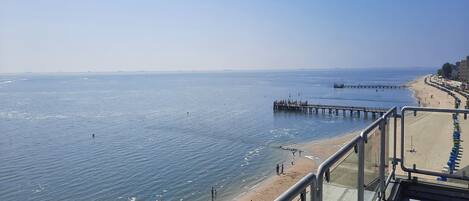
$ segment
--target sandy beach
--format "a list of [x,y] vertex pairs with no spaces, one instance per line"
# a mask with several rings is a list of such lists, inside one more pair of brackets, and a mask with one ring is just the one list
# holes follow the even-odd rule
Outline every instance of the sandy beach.
[[[451,149],[452,143],[451,135],[453,130],[453,122],[450,115],[446,114],[431,114],[422,112],[415,116],[411,115],[406,115],[405,158],[405,165],[411,167],[414,163],[418,167],[436,171],[442,171],[448,159],[448,155]],[[290,146],[304,151],[304,155],[296,160],[296,164],[292,166],[288,166],[284,175],[277,176],[275,175],[262,182],[254,187],[248,192],[236,198],[236,200],[245,201],[262,201],[273,200],[308,173],[316,170],[320,163],[326,159],[346,143],[354,136],[358,135],[361,131],[355,131],[333,138],[315,141],[299,145]],[[424,75],[407,84],[420,106],[425,107],[454,108],[454,99],[446,93],[424,83]],[[463,154],[461,168],[466,168],[469,164],[469,154]],[[469,125],[465,123],[461,115],[460,119],[462,132],[469,129]],[[465,139],[462,134],[462,147],[469,147],[469,138]],[[400,156],[400,147],[398,143],[397,151],[397,155]],[[392,148],[393,142],[391,137],[389,142]],[[398,132],[400,129],[399,122],[397,126]],[[399,131],[397,141],[400,141]],[[398,170],[398,174],[403,172]]]

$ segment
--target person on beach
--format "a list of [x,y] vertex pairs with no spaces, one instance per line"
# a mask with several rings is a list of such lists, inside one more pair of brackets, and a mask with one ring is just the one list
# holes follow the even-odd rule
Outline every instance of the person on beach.
[[302,151],[300,149],[299,151],[299,157],[301,157],[301,155]]
[[216,199],[216,193],[217,193],[215,188],[212,186],[211,192],[211,196],[212,200],[213,201]]
[[282,162],[281,169],[281,174],[284,174],[284,164]]
[[278,176],[279,174],[279,164],[277,164],[276,167],[276,172]]
[[93,132],[92,137],[93,138],[95,138],[95,134]]

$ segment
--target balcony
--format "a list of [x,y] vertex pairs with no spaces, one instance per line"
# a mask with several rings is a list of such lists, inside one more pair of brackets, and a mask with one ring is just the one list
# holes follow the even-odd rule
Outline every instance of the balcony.
[[469,176],[465,176],[469,169],[469,136],[465,135],[469,130],[469,124],[467,118],[469,110],[404,107],[399,112],[396,108],[392,108],[366,128],[338,151],[321,164],[316,172],[311,172],[277,198],[276,201],[299,200],[324,201],[353,200],[363,201],[382,200],[396,201],[407,200],[469,200]]

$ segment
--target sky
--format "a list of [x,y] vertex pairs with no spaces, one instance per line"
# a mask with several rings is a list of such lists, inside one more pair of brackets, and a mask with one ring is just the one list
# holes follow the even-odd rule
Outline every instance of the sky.
[[344,1],[327,0],[321,1],[242,0],[232,1],[184,0],[153,1],[139,0],[129,1],[113,0],[0,0],[0,73],[29,72],[62,72],[155,71],[250,69],[345,68],[378,67],[437,67],[446,62],[455,62],[469,55],[469,0],[394,0],[384,1],[366,0]]

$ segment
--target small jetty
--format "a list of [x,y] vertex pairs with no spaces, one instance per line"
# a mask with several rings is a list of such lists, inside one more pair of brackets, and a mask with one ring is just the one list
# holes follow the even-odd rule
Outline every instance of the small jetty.
[[348,85],[344,84],[334,83],[333,87],[336,88],[347,88],[372,89],[399,89],[406,88],[406,86],[404,85],[359,85]]
[[381,116],[389,109],[387,108],[361,107],[355,106],[330,105],[311,104],[306,101],[276,100],[278,101],[274,101],[273,106],[274,111],[285,111],[300,112],[312,114],[313,113],[317,114],[320,112],[323,114],[334,114],[338,116],[340,112],[344,117],[348,114],[352,117],[360,117],[362,113],[366,119],[370,113],[372,118],[378,117],[377,115]]

